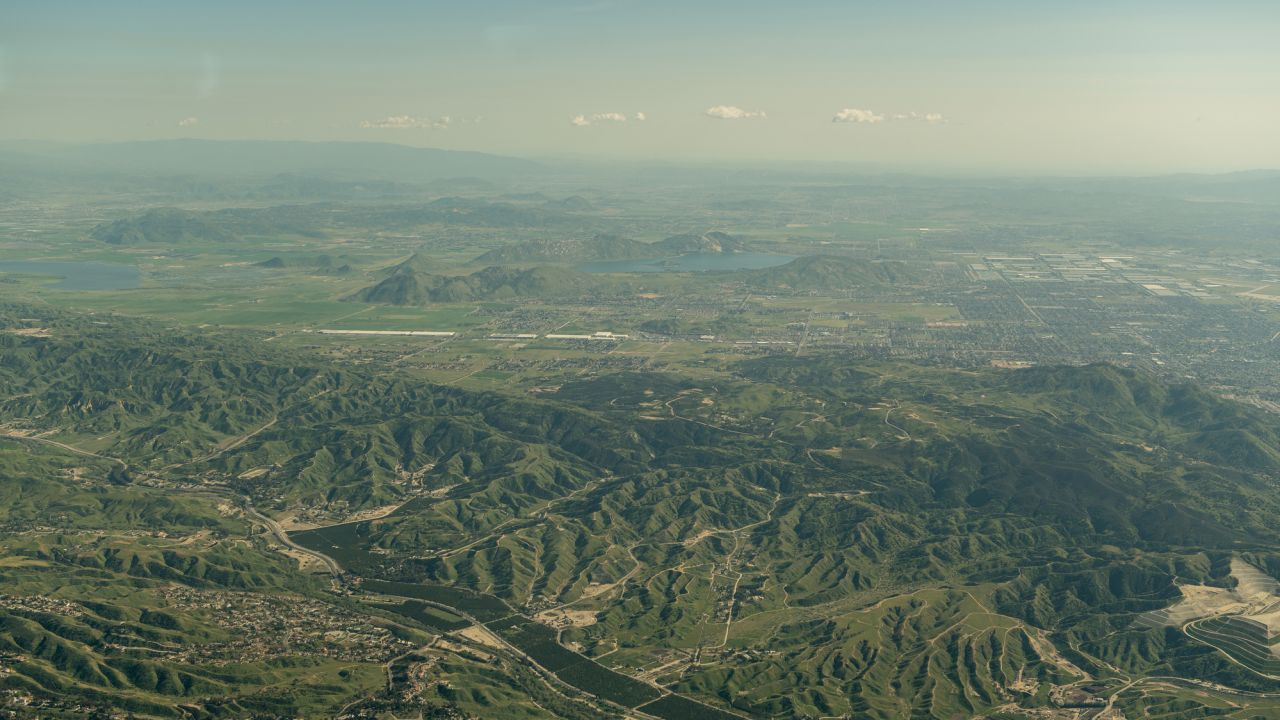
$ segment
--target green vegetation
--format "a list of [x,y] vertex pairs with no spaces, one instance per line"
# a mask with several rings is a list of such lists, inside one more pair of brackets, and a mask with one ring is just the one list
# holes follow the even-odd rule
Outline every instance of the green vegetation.
[[162,208],[147,211],[139,215],[95,226],[89,233],[92,238],[109,244],[129,246],[143,244],[191,244],[224,243],[242,240],[249,236],[290,234],[317,237],[313,217],[307,208],[284,206],[265,209],[233,209],[199,213],[186,211],[176,208]]
[[[901,208],[873,188],[747,189],[712,199],[678,185],[643,195],[457,180],[434,187],[287,175],[263,180],[234,195],[218,180],[157,196],[182,209],[112,205],[33,231],[11,225],[9,256],[125,263],[142,271],[139,289],[73,292],[20,273],[0,276],[0,685],[35,698],[162,717],[349,716],[528,718],[621,716],[624,707],[659,717],[1039,718],[1107,704],[1131,717],[1269,717],[1279,706],[1274,644],[1266,626],[1240,615],[1177,615],[1188,594],[1237,586],[1236,564],[1280,578],[1275,478],[1280,477],[1280,432],[1270,368],[1275,336],[1268,265],[1103,245],[1128,232],[1101,226],[1027,188],[1028,216],[993,189],[900,188]],[[751,250],[799,258],[765,270],[580,274],[574,263]],[[1168,198],[1125,206],[1161,210],[1150,231],[1193,245],[1226,211],[1178,209]],[[452,331],[451,336],[344,335],[319,330]],[[1267,210],[1248,207],[1249,228],[1266,228]],[[1177,297],[1143,290],[1158,274]],[[729,232],[672,234],[701,224]]]
[[175,208],[164,208],[149,211],[137,217],[112,222],[95,227],[90,234],[94,239],[114,245],[130,245],[159,242],[224,242],[234,240],[235,236],[228,230],[214,222],[206,220],[203,216]]
[[430,629],[441,632],[449,632],[468,627],[471,623],[462,617],[422,602],[406,601],[399,604],[379,604],[378,607],[409,618]]
[[798,258],[782,266],[752,271],[748,275],[747,284],[759,288],[786,289],[794,291],[834,291],[847,290],[856,286],[874,286],[892,283],[917,282],[924,276],[924,271],[899,261],[875,261],[871,262],[840,256],[817,255]]
[[667,695],[659,699],[640,707],[641,711],[668,720],[693,720],[697,719],[728,720],[742,716],[722,711],[677,695]]
[[546,626],[532,622],[495,621],[488,626],[528,655],[533,660],[567,683],[594,695],[627,707],[635,707],[651,701],[659,696],[659,691],[653,687],[616,672],[611,671],[576,653],[567,650],[557,642],[556,633]]
[[[453,632],[475,617],[570,687],[631,708],[656,700],[660,691],[633,675],[646,673],[675,692],[749,715],[949,716],[1044,704],[1042,688],[1118,673],[1167,674],[1263,691],[1268,665],[1247,669],[1204,645],[1233,627],[1230,621],[1201,623],[1187,630],[1129,627],[1138,616],[1174,602],[1177,582],[1222,583],[1229,559],[1246,550],[1259,566],[1280,565],[1273,518],[1280,509],[1261,478],[1279,472],[1280,425],[1262,412],[1131,370],[1104,365],[967,372],[901,364],[852,366],[836,357],[767,357],[723,365],[714,384],[665,373],[616,373],[578,380],[539,400],[433,386],[223,334],[176,333],[136,320],[97,320],[18,306],[9,317],[40,318],[42,334],[4,334],[5,419],[33,439],[8,439],[0,448],[0,460],[27,476],[11,482],[10,527],[59,522],[64,534],[118,532],[52,542],[57,552],[10,540],[3,569],[15,589],[57,567],[201,589],[317,593],[319,586],[265,546],[236,508],[241,494],[263,509],[336,515],[393,504],[398,512],[291,534],[294,542],[336,559],[368,592],[410,599],[375,606],[435,632]],[[132,685],[151,703],[174,683],[203,698],[227,691],[217,678],[163,664]],[[91,653],[55,669],[89,685],[117,686],[105,640],[62,630]],[[211,630],[171,612],[153,619],[192,642]],[[212,542],[127,536],[136,521]],[[557,609],[591,616],[556,631],[534,618]],[[12,652],[31,652],[37,630],[19,623]],[[695,708],[671,699],[653,707],[672,718]]]
[[353,299],[365,302],[398,305],[417,305],[435,302],[462,302],[480,300],[504,300],[523,297],[556,297],[579,295],[597,286],[597,282],[585,273],[554,267],[537,267],[525,270],[489,267],[468,275],[460,276],[424,274],[403,266],[381,281],[357,293]]
[[30,544],[8,534],[1,545],[0,650],[7,670],[1,682],[8,691],[84,702],[153,717],[181,717],[194,709],[208,717],[240,717],[252,712],[328,718],[339,706],[380,691],[384,685],[382,661],[412,644],[396,638],[405,630],[326,603],[297,596],[322,598],[320,588],[294,570],[293,564],[258,543],[201,534],[160,539],[141,538],[122,532],[104,537],[98,532],[49,534]]
[[365,581],[362,586],[365,590],[388,595],[415,598],[456,608],[481,621],[491,621],[510,616],[512,609],[499,599],[484,594],[451,587],[399,582],[393,582],[371,579]]

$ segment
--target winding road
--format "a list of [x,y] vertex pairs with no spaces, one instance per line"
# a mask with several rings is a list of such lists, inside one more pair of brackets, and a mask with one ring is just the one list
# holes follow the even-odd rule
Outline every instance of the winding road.
[[343,572],[339,564],[332,558],[320,552],[306,548],[297,544],[290,539],[279,523],[257,511],[249,502],[247,498],[242,498],[244,509],[257,520],[262,523],[275,538],[282,544],[291,549],[318,559],[323,563],[330,574],[336,578],[341,577]]

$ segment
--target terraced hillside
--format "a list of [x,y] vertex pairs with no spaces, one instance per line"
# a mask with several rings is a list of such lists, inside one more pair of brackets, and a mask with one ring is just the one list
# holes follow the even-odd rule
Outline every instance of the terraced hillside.
[[1273,680],[1280,679],[1280,656],[1276,650],[1276,639],[1266,625],[1244,617],[1231,615],[1194,621],[1186,626],[1185,631],[1189,637],[1213,647],[1255,673]]

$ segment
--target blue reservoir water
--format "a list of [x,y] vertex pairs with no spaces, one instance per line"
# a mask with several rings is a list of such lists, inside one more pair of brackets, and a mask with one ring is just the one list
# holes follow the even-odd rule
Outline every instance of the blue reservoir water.
[[109,290],[134,289],[140,286],[141,275],[137,267],[129,265],[99,262],[53,261],[0,261],[0,273],[12,273],[59,277],[59,281],[50,285],[54,288],[70,290]]

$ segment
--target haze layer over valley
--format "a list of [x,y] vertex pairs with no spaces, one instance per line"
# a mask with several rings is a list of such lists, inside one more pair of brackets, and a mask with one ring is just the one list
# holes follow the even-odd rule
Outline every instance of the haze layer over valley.
[[801,2],[797,5],[633,3],[282,5],[190,7],[68,5],[61,14],[25,1],[0,10],[0,717],[20,718],[853,719],[1099,720],[1280,717],[1280,178],[1275,131],[1276,10],[1234,0],[1209,7],[1140,3],[1059,7]]

